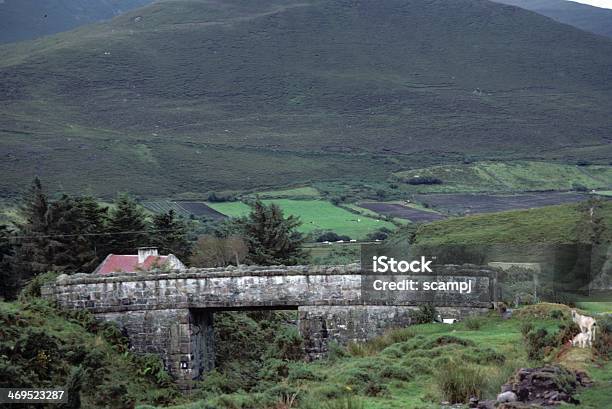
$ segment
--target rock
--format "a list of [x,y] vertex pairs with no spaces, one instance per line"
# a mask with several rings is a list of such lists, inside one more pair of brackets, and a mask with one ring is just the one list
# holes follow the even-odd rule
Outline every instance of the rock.
[[491,400],[488,400],[484,401],[479,401],[477,407],[475,408],[480,409],[495,409],[495,401]]
[[497,402],[502,403],[513,402],[517,401],[517,396],[514,392],[510,391],[505,392],[501,393],[497,396]]
[[499,405],[497,409],[503,408],[524,407],[535,405],[557,405],[563,402],[572,403],[578,402],[571,396],[575,393],[578,386],[590,386],[591,382],[587,375],[582,372],[575,372],[560,366],[552,365],[548,365],[540,368],[521,368],[510,381],[502,386],[500,395],[498,395],[497,401]]

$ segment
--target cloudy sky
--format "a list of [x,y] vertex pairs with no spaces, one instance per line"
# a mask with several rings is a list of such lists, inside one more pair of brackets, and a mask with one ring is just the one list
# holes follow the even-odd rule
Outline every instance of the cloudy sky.
[[571,0],[576,2],[588,4],[599,7],[608,8],[612,9],[612,0]]

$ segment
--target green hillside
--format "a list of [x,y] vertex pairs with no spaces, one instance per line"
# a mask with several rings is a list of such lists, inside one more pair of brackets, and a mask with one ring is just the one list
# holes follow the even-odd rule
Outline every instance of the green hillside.
[[[585,215],[581,204],[571,204],[531,209],[470,216],[434,222],[421,226],[417,232],[416,242],[420,244],[474,244],[497,243],[511,244],[516,243],[570,243],[578,241],[580,222],[584,220]],[[606,201],[601,204],[601,209],[597,211],[597,215],[602,219],[604,229],[603,234],[608,240],[612,240],[612,202]]]
[[574,26],[583,30],[606,36],[612,38],[612,10],[603,8],[595,7],[573,1],[561,0],[493,0],[500,3],[517,6],[529,10],[533,11],[551,18],[557,21]]
[[356,1],[296,0],[269,0],[261,1],[163,0],[105,22],[37,40],[0,47],[0,156],[0,194],[15,195],[23,180],[42,174],[53,189],[74,193],[90,190],[106,197],[121,189],[149,197],[168,197],[178,193],[273,187],[327,180],[380,180],[399,170],[460,161],[466,156],[478,159],[585,159],[608,164],[610,156],[609,112],[612,107],[612,42],[530,12],[482,0],[431,1],[423,0]]
[[[83,408],[127,408],[139,403],[151,403],[164,404],[181,400],[179,391],[172,383],[168,374],[164,371],[159,357],[151,355],[137,356],[127,351],[130,346],[117,327],[110,323],[100,323],[90,314],[83,311],[75,312],[60,311],[37,298],[26,302],[7,303],[0,300],[0,388],[14,387],[57,389],[72,382],[78,386],[80,378],[81,403]],[[74,374],[80,368],[80,377]],[[75,394],[75,388],[66,393]]]
[[394,176],[401,181],[406,182],[417,179],[430,178],[438,179],[441,183],[430,185],[413,185],[412,190],[424,193],[429,192],[506,192],[554,190],[571,190],[580,187],[584,189],[606,189],[612,186],[612,166],[582,166],[554,163],[524,161],[508,162],[480,162],[469,164],[436,166],[428,168],[409,170],[395,173]]

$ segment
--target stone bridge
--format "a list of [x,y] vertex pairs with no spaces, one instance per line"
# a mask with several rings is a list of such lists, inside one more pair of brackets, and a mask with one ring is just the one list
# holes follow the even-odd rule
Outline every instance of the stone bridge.
[[203,374],[214,366],[214,311],[276,309],[283,310],[298,309],[298,328],[304,338],[305,354],[310,360],[326,354],[329,342],[363,341],[381,334],[387,328],[410,325],[414,320],[411,312],[425,302],[434,304],[444,319],[481,312],[492,308],[496,294],[495,271],[487,267],[446,265],[434,267],[436,280],[471,280],[477,290],[472,294],[457,294],[438,292],[427,294],[410,292],[388,299],[368,300],[361,289],[368,276],[358,265],[344,266],[247,267],[219,269],[193,269],[169,272],[119,273],[104,276],[85,274],[61,275],[54,284],[42,287],[43,296],[54,301],[62,308],[88,310],[100,319],[116,321],[129,336],[131,348],[136,352],[160,354],[168,371],[183,389],[189,388],[192,380],[201,378]]

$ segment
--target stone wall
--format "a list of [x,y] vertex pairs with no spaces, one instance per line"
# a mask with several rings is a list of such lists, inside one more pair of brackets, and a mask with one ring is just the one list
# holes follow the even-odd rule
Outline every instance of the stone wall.
[[[313,360],[327,355],[330,342],[334,341],[341,345],[345,345],[350,342],[364,342],[382,334],[389,329],[406,327],[415,324],[413,312],[420,307],[400,306],[370,306],[307,306],[299,308],[299,329],[304,339],[305,352],[308,359]],[[468,316],[487,312],[490,308],[452,307],[437,307],[436,309],[442,318],[454,318],[458,319]]]
[[[55,285],[43,288],[43,295],[54,300],[60,305],[67,308],[86,309],[94,313],[187,308],[224,308],[233,309],[244,308],[289,307],[325,305],[363,305],[362,286],[366,284],[371,276],[363,274],[355,264],[350,266],[312,267],[305,266],[232,269],[191,269],[185,272],[130,274],[120,274],[105,276],[79,274],[72,276],[60,276]],[[436,266],[435,270],[439,278],[463,280],[470,278],[480,291],[474,294],[452,295],[433,293],[424,296],[420,293],[399,293],[392,301],[385,297],[368,300],[367,304],[396,305],[418,305],[425,301],[442,306],[461,306],[488,307],[494,297],[493,290],[492,270],[473,266]]]

